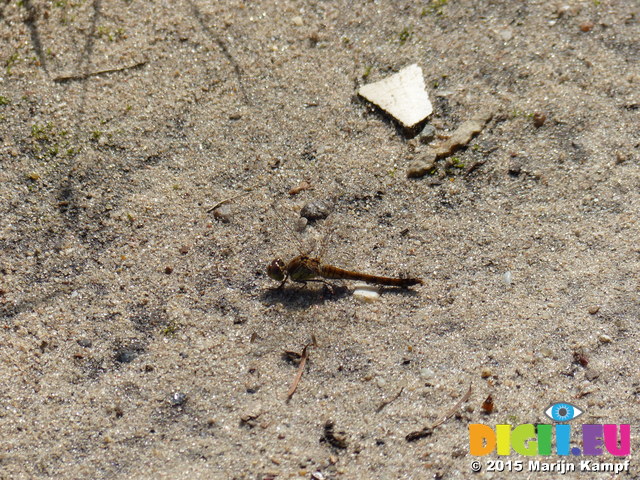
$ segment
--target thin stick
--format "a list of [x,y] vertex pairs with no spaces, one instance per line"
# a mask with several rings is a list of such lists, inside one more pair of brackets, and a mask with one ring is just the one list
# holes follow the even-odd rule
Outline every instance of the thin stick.
[[404,388],[403,386],[395,396],[388,400],[383,401],[378,407],[376,411],[378,413],[382,411],[386,406],[393,402],[400,397],[400,396],[403,392]]
[[250,193],[256,186],[257,185],[254,185],[249,187],[243,192],[222,200],[217,203],[213,206],[207,210],[207,213],[211,213],[222,205],[229,202],[246,195]]
[[300,361],[297,373],[295,378],[288,392],[287,397],[287,402],[291,399],[295,392],[302,377],[308,356],[307,348],[311,346],[317,346],[315,336],[312,335],[312,342],[305,345],[305,346],[302,352]]
[[74,80],[84,80],[91,77],[98,76],[104,74],[127,70],[137,68],[144,65],[149,62],[146,60],[144,60],[131,65],[106,69],[88,73],[80,74],[64,74],[53,78],[53,81],[56,82],[61,83]]
[[412,442],[425,437],[432,435],[434,429],[446,422],[447,420],[459,410],[463,403],[464,403],[470,398],[472,391],[471,385],[468,390],[458,402],[451,408],[440,417],[433,425],[429,426],[417,431],[409,433],[405,438],[408,442]]
[[466,401],[470,398],[472,391],[471,385],[468,390],[462,398],[448,411],[443,415],[433,424],[431,428],[434,429],[447,421],[451,416],[455,414]]

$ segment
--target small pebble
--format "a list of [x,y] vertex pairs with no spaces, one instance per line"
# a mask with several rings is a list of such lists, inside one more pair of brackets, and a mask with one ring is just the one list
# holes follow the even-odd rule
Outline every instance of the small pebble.
[[364,303],[372,303],[378,300],[380,296],[378,292],[374,290],[364,289],[355,289],[353,293],[353,297],[358,300]]
[[545,124],[546,120],[546,115],[543,113],[539,112],[535,112],[533,116],[533,123],[536,128],[540,128],[541,127]]
[[511,40],[513,36],[513,32],[510,28],[506,28],[497,32],[501,39],[506,42],[507,41]]
[[584,22],[580,24],[580,30],[583,32],[588,32],[592,30],[594,25],[593,22]]
[[515,177],[519,176],[522,172],[522,162],[521,160],[516,158],[512,158],[509,163],[508,170],[508,174],[513,177]]
[[506,285],[511,285],[512,283],[512,273],[509,271],[508,271],[504,273],[502,277],[503,281]]
[[612,342],[612,338],[609,336],[605,334],[601,334],[599,337],[600,342],[605,343],[610,343]]
[[588,381],[592,382],[597,379],[600,375],[600,372],[597,371],[592,368],[587,368],[585,371],[585,377]]
[[539,351],[542,357],[549,358],[553,357],[554,353],[549,347],[541,347]]
[[417,137],[420,143],[425,144],[429,143],[435,139],[436,131],[435,127],[428,123],[418,135]]
[[305,218],[310,221],[314,221],[322,219],[328,217],[331,212],[331,205],[327,201],[321,200],[315,200],[308,203],[301,209],[300,216]]
[[384,388],[387,384],[386,380],[382,377],[377,377],[376,380],[376,385],[380,388]]
[[259,417],[263,412],[261,403],[251,403],[243,409],[240,415],[241,422],[245,424],[250,424]]
[[433,370],[430,369],[425,367],[425,368],[420,369],[420,376],[423,380],[427,380],[432,378],[434,377],[434,373]]
[[131,350],[120,350],[116,355],[116,356],[115,360],[120,363],[130,363],[137,357],[137,353],[135,351]]
[[418,160],[410,164],[407,170],[407,178],[420,178],[426,175],[435,173],[437,168],[434,161]]
[[588,313],[592,315],[594,315],[599,312],[600,308],[598,305],[593,305],[588,308]]
[[482,404],[481,407],[483,413],[488,414],[486,415],[491,414],[494,410],[494,400],[491,394],[488,395],[488,396]]
[[296,232],[301,233],[304,231],[308,223],[308,222],[307,218],[303,217],[299,217],[296,221],[295,230]]
[[291,20],[294,25],[300,27],[304,25],[304,22],[302,17],[300,16],[293,16]]
[[188,253],[189,251],[189,246],[183,245],[185,246],[180,247],[179,252],[180,254],[184,255]]
[[85,348],[89,348],[93,345],[92,344],[91,340],[84,338],[82,338],[77,340],[78,345]]
[[172,273],[173,272],[173,268],[170,266],[166,266],[164,270],[164,273],[168,275]]
[[625,162],[629,157],[625,153],[618,151],[617,153],[616,151],[616,156],[615,163],[617,164],[621,164]]
[[492,370],[486,367],[482,369],[481,374],[481,378],[485,379],[490,377],[493,375]]
[[183,393],[179,392],[176,392],[171,395],[169,400],[172,406],[176,407],[179,406],[183,405],[186,401],[187,399],[187,395]]
[[231,211],[229,205],[224,204],[213,210],[214,218],[223,223],[229,223],[231,218]]

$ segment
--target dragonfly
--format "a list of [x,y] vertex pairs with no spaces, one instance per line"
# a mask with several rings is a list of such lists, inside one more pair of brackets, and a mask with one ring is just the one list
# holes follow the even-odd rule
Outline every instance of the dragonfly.
[[424,283],[420,278],[400,277],[390,277],[375,275],[344,269],[325,263],[318,257],[312,257],[307,253],[303,253],[286,262],[279,258],[274,259],[267,267],[267,275],[272,279],[281,282],[277,289],[281,289],[288,280],[304,284],[308,282],[321,282],[327,284],[326,279],[352,280],[365,282],[370,284],[406,288]]
[[267,266],[267,273],[270,278],[281,282],[278,289],[282,288],[289,279],[295,282],[306,284],[305,283],[311,281],[316,281],[325,282],[320,277],[324,279],[337,279],[361,281],[372,284],[405,288],[424,283],[420,278],[387,277],[375,275],[343,269],[329,264],[325,264],[318,258],[313,257],[303,254],[297,256],[286,263],[280,258],[275,259]]

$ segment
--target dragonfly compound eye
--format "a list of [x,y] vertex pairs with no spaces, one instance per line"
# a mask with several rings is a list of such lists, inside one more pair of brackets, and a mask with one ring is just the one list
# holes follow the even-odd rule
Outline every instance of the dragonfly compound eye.
[[282,281],[285,277],[284,271],[285,267],[284,262],[280,259],[276,259],[269,264],[267,268],[267,275],[271,278],[277,281]]

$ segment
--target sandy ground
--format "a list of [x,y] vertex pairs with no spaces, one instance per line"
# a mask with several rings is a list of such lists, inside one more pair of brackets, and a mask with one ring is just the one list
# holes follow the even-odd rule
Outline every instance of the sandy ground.
[[[585,411],[572,425],[577,446],[582,423],[632,424],[631,467],[627,474],[567,473],[563,478],[638,478],[639,401],[640,137],[639,6],[636,0],[497,1],[445,0],[418,2],[276,1],[4,0],[0,6],[0,224],[1,412],[0,478],[470,478],[469,424],[550,423],[543,411],[553,402],[570,402]],[[436,175],[407,179],[407,168],[429,148],[356,96],[357,86],[382,78],[414,62],[421,65],[434,109],[435,144],[480,111],[491,110],[495,116],[466,149],[439,163]],[[332,293],[316,285],[275,290],[264,268],[275,256],[293,257],[309,237],[325,237],[333,230],[325,261],[378,274],[419,276],[426,284],[407,290],[386,289],[375,304],[356,301],[349,282]],[[318,200],[330,205],[331,215],[295,233],[300,207]],[[298,366],[284,352],[300,352],[315,337],[297,392],[286,402]],[[479,458],[483,470],[474,478],[506,478],[508,474],[488,471],[495,454]],[[527,457],[514,453],[501,459],[526,462],[520,478],[557,478],[558,474],[526,473]],[[409,443],[405,435],[442,421],[428,436]],[[494,404],[490,414],[481,407],[490,394]],[[624,460],[605,455],[592,459],[615,462]],[[290,195],[305,180],[312,187]],[[554,464],[560,456],[535,457]]]

